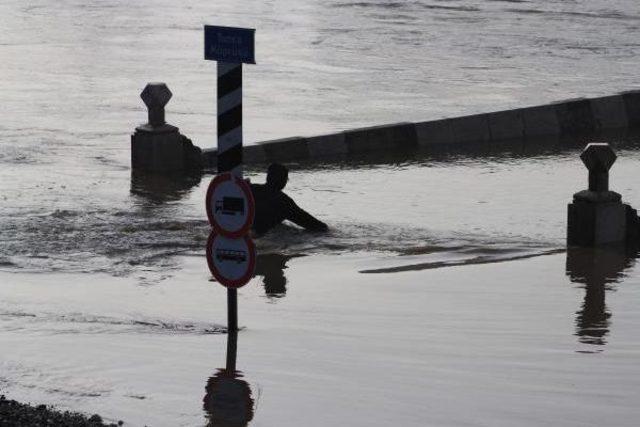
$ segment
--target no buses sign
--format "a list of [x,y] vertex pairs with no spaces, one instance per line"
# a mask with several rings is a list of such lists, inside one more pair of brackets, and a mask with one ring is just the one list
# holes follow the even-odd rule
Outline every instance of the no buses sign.
[[246,236],[236,239],[230,239],[214,232],[212,232],[209,237],[206,248],[207,260],[209,268],[216,280],[226,287],[237,288],[242,286],[248,282],[252,277],[255,270],[256,256],[256,251],[255,246],[250,237]]

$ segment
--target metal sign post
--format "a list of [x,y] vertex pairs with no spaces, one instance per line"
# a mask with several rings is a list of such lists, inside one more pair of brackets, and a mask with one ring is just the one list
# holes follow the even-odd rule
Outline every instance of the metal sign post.
[[237,331],[237,288],[247,283],[251,278],[255,264],[255,247],[247,235],[252,223],[254,207],[251,193],[242,188],[242,146],[243,142],[242,127],[242,63],[255,64],[254,40],[255,30],[251,29],[215,26],[204,26],[205,59],[217,61],[217,133],[218,139],[217,162],[218,174],[230,172],[236,179],[226,178],[224,182],[232,182],[225,187],[220,180],[214,184],[222,175],[213,180],[207,193],[207,213],[214,230],[209,238],[207,245],[207,259],[210,270],[216,279],[227,288],[228,298],[228,332]]

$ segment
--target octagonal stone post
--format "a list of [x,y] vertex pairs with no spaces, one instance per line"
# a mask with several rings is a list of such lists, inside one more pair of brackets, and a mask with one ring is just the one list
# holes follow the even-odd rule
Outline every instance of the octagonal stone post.
[[622,203],[620,194],[609,190],[609,171],[616,159],[616,155],[611,147],[605,143],[590,143],[579,156],[588,170],[588,189],[574,194],[572,203],[568,205],[567,243],[571,246],[584,246],[589,247],[610,244],[622,244],[627,242],[636,235],[637,223],[637,212],[628,205]]
[[606,143],[589,143],[580,156],[582,160],[589,172],[589,191],[598,192],[605,192],[609,190],[609,170],[615,161],[617,157],[612,148]]
[[165,106],[173,95],[165,83],[148,83],[140,95],[148,110],[148,125],[152,127],[159,127],[165,125]]
[[171,173],[185,170],[185,138],[180,133],[178,128],[165,122],[165,107],[173,95],[165,83],[148,83],[140,95],[148,110],[148,123],[138,126],[131,138],[131,160],[133,169],[146,172],[159,173]]

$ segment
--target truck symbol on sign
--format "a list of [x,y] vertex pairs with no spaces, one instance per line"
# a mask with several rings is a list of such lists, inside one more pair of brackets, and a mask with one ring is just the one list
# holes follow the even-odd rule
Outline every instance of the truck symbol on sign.
[[245,210],[244,205],[244,199],[237,197],[223,197],[222,200],[216,200],[215,205],[215,212],[223,211],[222,212],[223,215],[235,215],[238,213],[243,215]]
[[241,251],[222,249],[216,249],[216,257],[219,262],[226,261],[234,261],[240,263],[246,262],[247,258],[247,254],[245,251]]

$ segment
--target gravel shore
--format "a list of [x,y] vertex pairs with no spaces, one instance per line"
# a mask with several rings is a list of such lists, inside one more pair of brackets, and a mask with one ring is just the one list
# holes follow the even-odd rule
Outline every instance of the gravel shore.
[[43,405],[33,406],[6,399],[5,396],[0,396],[0,427],[51,427],[55,426],[78,427],[117,427],[123,424],[121,421],[116,424],[105,424],[99,415],[93,415],[89,417],[82,414],[65,411],[59,411],[54,408]]

